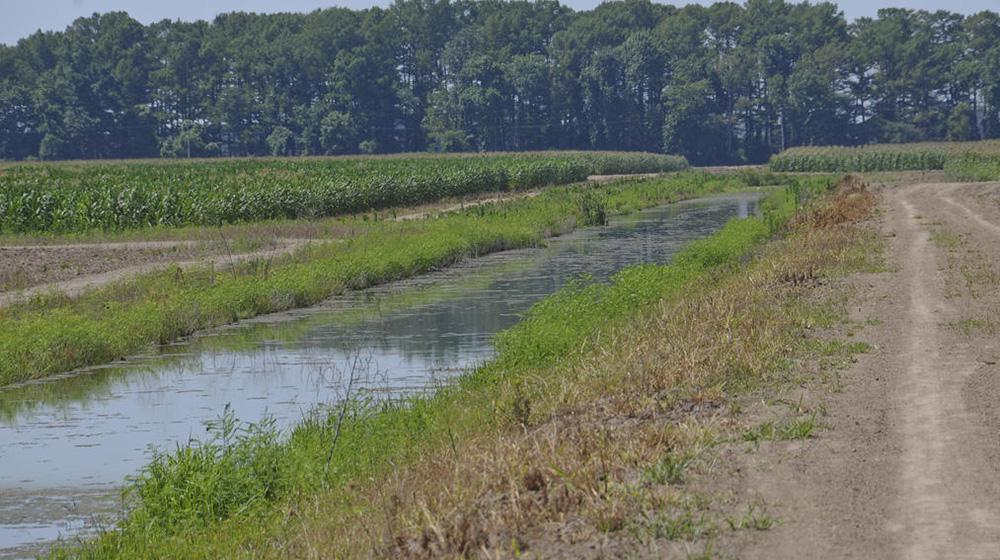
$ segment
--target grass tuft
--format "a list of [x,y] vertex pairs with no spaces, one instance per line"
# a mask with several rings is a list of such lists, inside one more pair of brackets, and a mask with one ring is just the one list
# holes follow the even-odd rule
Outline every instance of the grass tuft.
[[958,247],[962,244],[962,239],[960,235],[938,229],[931,232],[930,239],[933,244],[941,248],[950,250]]

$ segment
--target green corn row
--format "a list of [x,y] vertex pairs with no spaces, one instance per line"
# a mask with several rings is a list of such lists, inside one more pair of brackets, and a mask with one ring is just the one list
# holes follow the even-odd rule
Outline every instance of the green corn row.
[[959,181],[993,181],[1000,180],[1000,155],[993,156],[980,154],[965,154],[965,155],[949,159],[945,167],[945,172],[949,178]]
[[581,181],[591,174],[647,173],[682,170],[688,166],[684,158],[656,154],[596,152],[539,153],[431,156],[417,155],[361,158],[240,159],[187,162],[147,162],[28,164],[0,168],[0,233],[52,232],[63,233],[98,229],[110,231],[156,226],[211,225],[278,219],[328,216],[423,203],[467,194],[522,189]]
[[1000,158],[1000,141],[983,141],[979,142],[955,142],[900,144],[879,144],[855,147],[810,147],[792,148],[772,157],[769,163],[770,170],[774,172],[861,172],[884,171],[947,170],[952,166],[951,162],[968,157],[978,158],[978,161]]

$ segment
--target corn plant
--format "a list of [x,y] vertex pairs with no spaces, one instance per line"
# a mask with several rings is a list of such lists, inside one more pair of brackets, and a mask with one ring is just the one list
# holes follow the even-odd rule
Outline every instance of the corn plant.
[[[975,175],[974,168],[983,168],[983,162],[992,161],[995,168],[1000,166],[1000,141],[984,141],[980,142],[947,142],[900,144],[879,144],[851,147],[832,146],[822,147],[800,147],[787,150],[771,158],[769,165],[773,172],[862,172],[885,171],[943,170],[950,172],[953,167],[957,175],[963,169],[970,175]],[[953,162],[970,160],[958,166]]]
[[0,170],[0,233],[52,232],[63,233],[98,229],[112,231],[155,226],[210,225],[339,215],[428,202],[477,193],[526,189],[581,181],[591,174],[645,173],[681,170],[688,166],[683,158],[657,154],[597,152],[549,152],[506,154],[408,155],[381,157],[207,160],[191,162],[92,162],[14,165]]

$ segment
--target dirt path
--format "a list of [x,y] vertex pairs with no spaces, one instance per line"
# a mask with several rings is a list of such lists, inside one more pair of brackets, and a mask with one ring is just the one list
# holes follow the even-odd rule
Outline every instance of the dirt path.
[[[152,262],[123,266],[97,273],[79,276],[65,280],[38,284],[22,290],[0,291],[0,307],[26,301],[40,294],[59,293],[75,298],[84,292],[124,279],[165,269],[170,266],[178,266],[184,269],[211,266],[218,268],[233,266],[255,259],[267,259],[290,253],[316,240],[306,239],[283,239],[276,242],[276,246],[269,249],[238,254],[217,255],[194,259],[157,259]],[[116,252],[114,244],[99,244],[99,246],[87,250]]]
[[876,347],[841,375],[843,389],[825,397],[830,427],[811,442],[763,451],[750,461],[746,487],[773,507],[782,524],[737,545],[731,552],[739,558],[1000,558],[1000,380],[1000,330],[1000,212],[998,184],[926,184],[887,189],[884,193],[882,231],[889,243],[889,272],[860,279],[857,287],[868,296],[851,311],[855,322],[873,324],[862,335]]

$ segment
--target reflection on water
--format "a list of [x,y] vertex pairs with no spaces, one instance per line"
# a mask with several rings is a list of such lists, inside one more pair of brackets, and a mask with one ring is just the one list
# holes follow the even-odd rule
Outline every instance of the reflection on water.
[[372,365],[364,380],[368,389],[393,394],[424,390],[492,356],[492,336],[511,325],[533,304],[581,275],[604,281],[620,268],[639,263],[666,262],[681,245],[711,233],[732,217],[745,216],[754,209],[757,195],[745,194],[709,199],[650,210],[614,220],[609,227],[585,229],[550,241],[547,248],[507,252],[480,258],[416,279],[337,297],[313,308],[258,318],[160,349],[160,353],[58,379],[0,391],[0,557],[25,553],[25,546],[78,530],[86,513],[114,506],[93,496],[113,495],[113,489],[148,461],[151,446],[163,448],[204,435],[204,422],[216,418],[229,403],[239,418],[252,422],[271,414],[280,426],[289,426],[319,404],[335,400],[343,391],[345,373],[359,357]]

